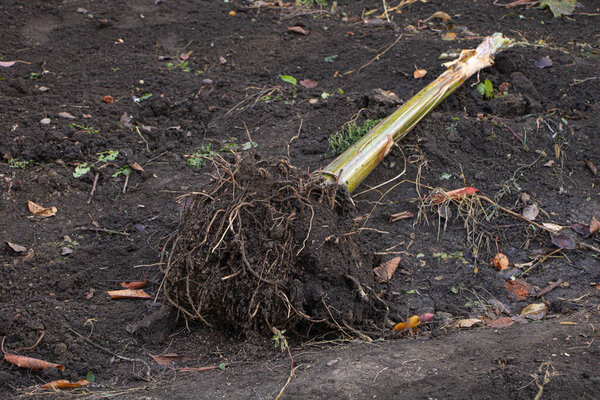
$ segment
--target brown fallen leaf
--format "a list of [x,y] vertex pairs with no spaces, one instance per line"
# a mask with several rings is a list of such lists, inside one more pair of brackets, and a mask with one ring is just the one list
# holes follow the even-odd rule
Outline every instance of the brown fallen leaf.
[[186,357],[178,355],[174,353],[166,353],[168,354],[157,355],[147,354],[159,365],[169,365],[171,362],[176,361],[183,361],[187,358]]
[[412,218],[414,215],[415,214],[409,211],[404,211],[390,215],[389,220],[390,223],[395,222],[400,220]]
[[482,320],[477,318],[470,318],[468,319],[463,319],[459,320],[455,323],[455,327],[462,328],[469,328],[473,326],[482,322]]
[[141,289],[147,286],[147,280],[143,280],[143,281],[120,282],[121,286],[127,289],[133,289],[133,290],[137,289]]
[[142,166],[136,162],[135,161],[131,163],[130,162],[130,167],[134,170],[139,172],[143,172],[144,170]]
[[151,299],[152,297],[141,289],[134,290],[132,289],[123,289],[120,290],[107,291],[108,295],[113,299]]
[[46,383],[40,387],[46,389],[51,389],[55,390],[71,388],[79,387],[93,383],[83,379],[76,382],[71,382],[67,380],[58,380]]
[[573,230],[584,238],[589,238],[587,237],[591,236],[590,231],[590,226],[585,224],[576,223],[571,225],[571,229]]
[[289,28],[288,26],[288,31],[294,33],[304,35],[308,35],[309,33],[310,32],[306,30],[300,26],[290,26]]
[[316,81],[307,78],[307,79],[300,80],[298,83],[303,87],[311,89],[311,88],[315,88],[319,85],[318,84]]
[[413,72],[413,76],[415,79],[419,79],[423,77],[427,74],[427,70],[423,69],[418,69],[415,65],[415,71]]
[[31,248],[30,248],[27,253],[23,258],[22,261],[27,262],[33,259],[35,253],[33,249]]
[[498,253],[492,258],[491,262],[497,269],[501,271],[506,269],[509,265],[509,261],[506,255],[502,253]]
[[528,298],[532,291],[533,287],[528,283],[521,279],[517,278],[516,279],[507,281],[504,286],[508,292],[510,297],[512,297],[518,301],[522,301]]
[[515,322],[509,317],[502,317],[495,320],[488,322],[487,326],[494,328],[505,328],[510,326],[514,324]]
[[547,228],[556,233],[560,231],[566,227],[557,224],[551,223],[547,223],[543,222],[542,225]]
[[28,208],[30,212],[34,215],[44,217],[51,217],[55,215],[57,211],[57,208],[55,207],[46,208],[39,205],[31,201],[28,201]]
[[593,216],[590,222],[589,229],[590,235],[592,235],[600,230],[600,221],[594,216]]
[[548,307],[543,303],[532,303],[527,306],[521,311],[520,316],[526,317],[530,319],[539,320],[543,318],[546,314]]
[[571,237],[566,234],[557,234],[552,236],[551,240],[553,244],[562,249],[567,249],[571,250],[576,248],[577,247],[575,241]]
[[597,168],[594,163],[590,160],[584,160],[584,162],[588,168],[594,176],[597,176],[598,172]]
[[532,204],[525,207],[522,213],[523,217],[531,221],[535,220],[539,213],[539,210],[536,204]]
[[447,13],[440,11],[438,11],[433,14],[432,14],[430,18],[434,18],[441,19],[445,22],[450,21],[451,19],[451,18]]
[[399,264],[402,259],[401,257],[394,257],[381,265],[373,269],[374,274],[375,274],[379,283],[387,282],[392,278]]
[[6,241],[6,245],[13,251],[16,253],[23,253],[27,251],[27,248],[18,244],[13,243]]
[[4,336],[0,345],[0,349],[4,356],[4,360],[19,367],[28,369],[33,370],[43,370],[49,368],[56,368],[62,371],[65,369],[65,366],[30,357],[18,355],[7,353],[4,349],[5,336]]

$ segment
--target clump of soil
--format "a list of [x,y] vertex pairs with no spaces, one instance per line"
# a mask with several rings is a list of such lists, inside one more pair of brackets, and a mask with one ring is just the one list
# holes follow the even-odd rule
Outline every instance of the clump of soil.
[[270,327],[301,330],[315,325],[360,327],[377,318],[371,257],[365,250],[353,218],[355,209],[344,188],[320,184],[318,180],[281,159],[274,161],[259,160],[255,155],[231,163],[220,157],[212,158],[214,168],[211,181],[205,191],[192,194],[183,201],[184,209],[181,224],[172,245],[164,279],[164,296],[189,318],[198,319],[210,325],[269,331]]

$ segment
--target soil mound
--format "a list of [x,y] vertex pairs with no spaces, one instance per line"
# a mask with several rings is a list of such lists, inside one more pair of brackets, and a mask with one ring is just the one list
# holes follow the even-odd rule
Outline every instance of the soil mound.
[[313,177],[294,167],[285,160],[267,161],[249,156],[231,163],[220,157],[213,158],[214,168],[211,181],[203,192],[197,192],[185,198],[181,224],[172,245],[164,279],[164,297],[188,317],[201,320],[209,325],[271,331],[271,327],[300,330],[311,327],[316,323],[322,325],[360,327],[377,316],[373,293],[372,260],[358,234],[358,228],[353,220],[354,207],[345,189],[334,185],[323,186]]

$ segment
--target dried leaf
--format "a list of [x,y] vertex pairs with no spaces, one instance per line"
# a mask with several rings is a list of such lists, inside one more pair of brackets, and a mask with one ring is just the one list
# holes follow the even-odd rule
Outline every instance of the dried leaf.
[[438,11],[433,14],[432,14],[430,18],[436,18],[441,19],[445,22],[450,21],[451,19],[451,18],[447,13],[440,11]]
[[127,112],[124,112],[121,116],[119,120],[119,123],[125,128],[131,128],[132,126],[131,121],[132,123],[132,117],[127,114]]
[[318,85],[319,84],[315,81],[311,79],[303,79],[298,82],[300,85],[306,88],[313,89],[311,88],[316,88]]
[[452,213],[450,209],[447,205],[443,204],[445,205],[440,205],[438,209],[438,213],[440,217],[446,220],[448,220],[452,217]]
[[463,319],[459,320],[455,323],[455,327],[462,328],[469,328],[473,326],[482,322],[482,320],[477,318],[470,318],[468,319]]
[[510,297],[514,298],[517,301],[522,301],[528,298],[532,291],[533,287],[528,283],[521,279],[517,278],[516,279],[507,281],[504,286],[508,292]]
[[101,101],[107,104],[111,104],[115,101],[113,96],[109,95],[105,95],[107,96],[102,97]]
[[538,8],[543,8],[548,7],[553,14],[555,18],[559,18],[563,15],[571,15],[575,9],[576,4],[576,0],[541,0],[538,4]]
[[523,211],[522,214],[525,218],[531,221],[535,220],[535,219],[539,213],[539,210],[536,204],[531,204],[533,205],[526,206]]
[[27,253],[28,254],[23,257],[22,261],[26,262],[32,260],[35,254],[33,249],[31,248],[30,248]]
[[415,214],[409,211],[404,211],[390,215],[389,220],[390,223],[395,222],[400,220],[412,218],[414,215]]
[[51,120],[50,118],[44,118],[40,120],[40,124],[45,125],[46,125],[50,124]]
[[505,328],[510,326],[514,324],[515,322],[509,317],[503,317],[489,322],[487,325],[492,328]]
[[91,288],[90,288],[88,292],[87,292],[85,297],[89,300],[90,299],[94,296],[95,292],[95,289]]
[[15,61],[0,61],[0,67],[4,67],[7,68],[12,66],[17,62]]
[[424,69],[417,69],[413,72],[413,76],[415,79],[419,79],[423,77],[427,74],[427,71]]
[[590,160],[584,160],[584,162],[589,170],[591,171],[594,176],[597,176],[598,172],[597,168],[594,163]]
[[13,251],[17,253],[23,253],[27,251],[27,248],[18,244],[12,243],[7,241],[6,243],[9,248]]
[[34,215],[44,217],[51,217],[55,215],[57,211],[57,208],[55,207],[46,208],[39,205],[31,201],[28,201],[28,208],[30,212]]
[[506,255],[502,253],[498,253],[492,258],[491,262],[497,269],[501,271],[506,269],[509,265],[509,261]]
[[562,249],[567,249],[571,250],[576,248],[576,244],[574,240],[569,236],[565,234],[558,234],[556,235],[552,235],[552,239],[551,239],[553,244]]
[[593,216],[590,222],[589,231],[590,235],[592,235],[600,230],[600,221]]
[[545,316],[548,309],[544,303],[532,303],[527,306],[521,311],[520,316],[526,317],[530,319],[537,320],[541,319]]
[[4,349],[4,342],[6,337],[3,337],[0,347],[6,361],[19,367],[28,369],[33,370],[43,370],[49,368],[56,368],[62,371],[66,368],[64,367],[66,366],[53,363],[30,357],[18,355],[7,353]]
[[152,297],[141,289],[134,290],[132,289],[124,289],[122,290],[107,291],[108,295],[113,299],[151,299]]
[[573,230],[584,238],[589,238],[587,237],[591,236],[590,230],[590,226],[586,224],[585,224],[576,223],[571,225],[571,229]]
[[501,312],[507,315],[511,315],[512,314],[510,309],[505,304],[500,301],[496,299],[493,298],[488,300],[488,304],[489,304],[494,307]]
[[459,200],[465,197],[473,195],[480,190],[470,186],[469,187],[465,187],[446,192],[440,193],[436,193],[430,196],[433,203],[438,204],[450,200]]
[[399,323],[394,326],[393,331],[401,331],[407,329],[411,329],[417,327],[421,322],[420,317],[416,315],[409,317],[407,321],[404,323]]
[[67,380],[60,380],[49,382],[41,386],[41,388],[46,389],[51,389],[55,390],[71,388],[79,387],[93,383],[84,379],[83,379],[76,382],[71,382]]
[[457,37],[456,33],[452,32],[446,32],[442,38],[442,40],[449,41],[456,40],[457,38]]
[[227,59],[225,57],[221,56],[218,57],[220,63],[222,64],[226,64],[227,63]]
[[534,63],[536,67],[542,69],[542,68],[546,68],[552,66],[553,64],[552,60],[547,56],[545,56],[535,61]]
[[376,276],[379,283],[387,282],[387,281],[391,280],[402,258],[400,257],[394,257],[383,264],[373,269],[373,271]]
[[543,226],[547,228],[556,233],[560,231],[566,227],[552,223],[542,223]]
[[136,162],[135,161],[131,163],[130,164],[131,169],[132,169],[139,172],[143,172],[144,170],[142,166]]
[[304,35],[308,35],[309,33],[310,32],[306,30],[300,26],[290,26],[289,28],[288,26],[288,31],[294,33]]
[[73,115],[67,112],[60,112],[59,111],[58,116],[65,119],[69,119],[72,120],[77,118]]
[[141,289],[147,286],[147,280],[143,280],[144,281],[142,281],[120,282],[120,285],[125,288],[134,290],[137,289]]
[[186,359],[186,357],[178,355],[174,353],[170,353],[166,354],[158,355],[147,354],[159,365],[168,365],[172,362],[177,361],[182,361]]

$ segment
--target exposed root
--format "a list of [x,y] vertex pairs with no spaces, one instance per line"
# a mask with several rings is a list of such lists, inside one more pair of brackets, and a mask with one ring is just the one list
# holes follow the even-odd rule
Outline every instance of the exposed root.
[[356,228],[352,219],[353,209],[346,191],[334,185],[322,186],[318,180],[298,170],[283,159],[273,162],[262,161],[252,157],[230,163],[220,156],[210,158],[215,167],[211,174],[212,180],[207,189],[182,199],[185,208],[179,230],[172,243],[162,284],[165,298],[188,318],[199,320],[209,325],[253,329],[276,327],[286,329],[298,328],[298,323],[313,324],[360,326],[373,317],[372,296],[374,284],[369,252],[361,253],[360,235],[345,235]]

